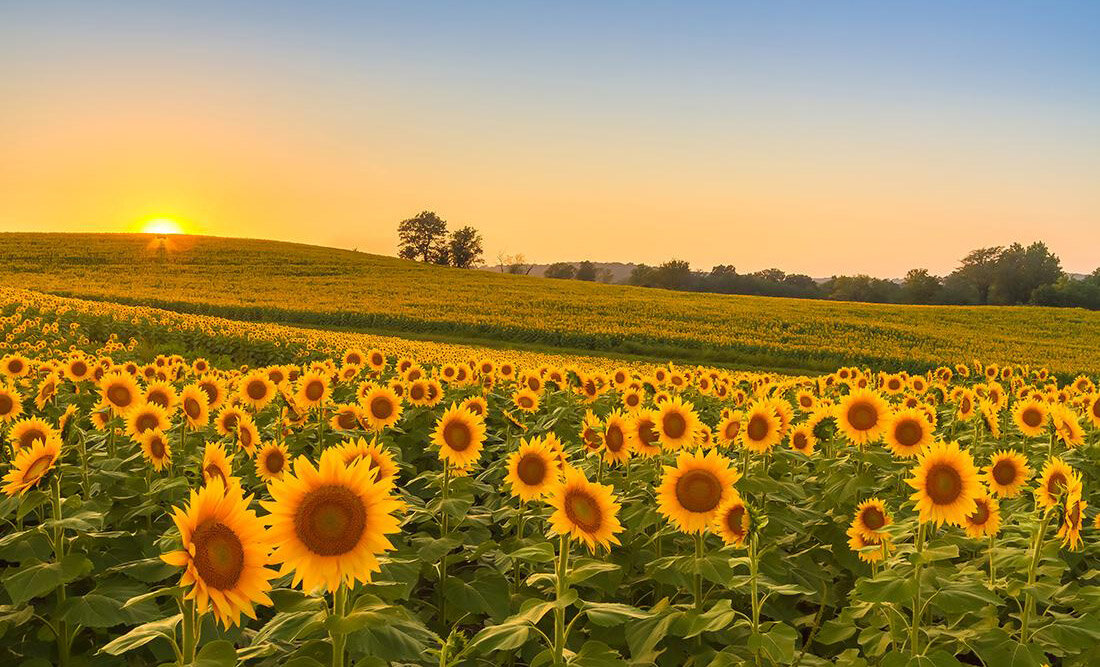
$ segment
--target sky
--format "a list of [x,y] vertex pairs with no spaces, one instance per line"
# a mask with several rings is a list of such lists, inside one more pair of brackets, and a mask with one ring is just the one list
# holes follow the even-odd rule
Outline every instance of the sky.
[[532,261],[582,260],[659,263],[674,256],[702,269],[729,263],[746,272],[771,267],[821,277],[843,273],[897,277],[915,266],[946,274],[970,248],[1044,239],[1070,272],[1089,272],[1100,265],[1100,2],[787,2],[215,2],[0,2],[0,231],[134,231],[153,218],[177,219],[189,233],[281,239],[395,255],[397,222],[429,208],[455,226],[473,225],[483,234],[487,260],[520,252]]

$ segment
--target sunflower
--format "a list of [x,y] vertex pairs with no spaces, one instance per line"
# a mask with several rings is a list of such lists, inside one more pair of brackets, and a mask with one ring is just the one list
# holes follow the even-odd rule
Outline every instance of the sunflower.
[[402,403],[400,398],[389,386],[375,386],[362,397],[360,402],[364,409],[366,421],[372,430],[380,431],[397,423],[402,413]]
[[34,486],[53,468],[60,457],[61,441],[59,437],[54,436],[36,440],[30,445],[18,451],[15,457],[10,470],[3,478],[4,484],[3,490],[6,495],[11,496],[21,495]]
[[675,450],[692,445],[699,421],[692,404],[683,400],[678,396],[663,402],[659,407],[656,418],[656,428],[661,445],[665,448]]
[[588,408],[582,420],[580,434],[581,441],[587,452],[592,453],[599,452],[603,445],[603,440],[600,431],[602,423],[592,410]]
[[998,501],[984,493],[975,498],[975,510],[966,516],[963,523],[963,528],[970,537],[977,538],[996,535],[1000,528],[1000,513]]
[[238,386],[238,396],[241,402],[252,407],[256,410],[261,410],[276,396],[276,385],[269,377],[267,373],[261,370],[257,370],[250,373],[243,378]]
[[1063,494],[1069,496],[1075,493],[1080,493],[1081,483],[1080,475],[1059,457],[1052,457],[1044,466],[1040,475],[1039,487],[1035,490],[1036,497],[1041,506],[1049,509],[1058,505]]
[[887,534],[882,530],[892,523],[892,518],[886,509],[885,505],[879,498],[871,498],[859,504],[856,510],[851,526],[867,541],[873,543],[881,542]]
[[226,405],[218,414],[215,420],[215,428],[218,434],[224,436],[235,434],[238,422],[246,415],[241,409],[235,406]]
[[1080,425],[1078,415],[1070,407],[1063,405],[1054,405],[1051,410],[1051,422],[1059,439],[1068,447],[1077,447],[1084,445],[1084,431]]
[[120,415],[130,409],[141,399],[136,382],[131,375],[116,372],[105,376],[100,382],[99,386],[101,395],[105,403],[116,415]]
[[604,421],[601,450],[604,459],[608,464],[624,463],[630,459],[632,453],[631,440],[628,434],[628,421],[625,415],[618,411],[612,411]]
[[227,488],[236,486],[232,481],[232,455],[228,455],[220,443],[210,443],[205,447],[202,466],[203,481],[208,484],[212,481],[218,481]]
[[850,549],[856,552],[860,560],[869,563],[875,563],[884,560],[888,553],[893,550],[893,544],[888,535],[884,534],[881,539],[870,538],[862,533],[853,525],[846,532],[849,538],[848,544]]
[[171,461],[171,448],[168,439],[160,428],[142,432],[136,439],[140,445],[143,456],[154,468],[158,472],[162,471]]
[[417,406],[427,406],[430,401],[428,393],[428,383],[423,378],[409,383],[406,396],[410,403]]
[[178,403],[178,396],[173,386],[167,382],[162,381],[159,381],[148,384],[143,397],[146,402],[158,405],[166,410],[169,415],[173,413]]
[[189,384],[182,389],[179,398],[186,425],[193,429],[205,427],[209,420],[209,399],[207,393],[196,384]]
[[227,395],[227,391],[223,382],[219,378],[208,375],[200,379],[197,385],[207,396],[207,405],[210,410],[218,410],[225,401]]
[[140,402],[131,408],[123,415],[127,434],[137,442],[142,434],[150,430],[168,431],[172,426],[165,409],[157,404]]
[[329,398],[331,391],[328,375],[315,370],[311,370],[302,375],[298,382],[298,388],[295,397],[298,405],[307,409],[323,405]]
[[816,406],[816,397],[810,392],[804,389],[797,392],[795,401],[799,409],[804,412],[812,411]]
[[837,407],[837,421],[839,429],[854,444],[860,445],[877,440],[886,426],[889,408],[886,402],[874,391],[863,389],[854,391],[841,399]]
[[360,460],[365,461],[369,469],[375,472],[377,482],[395,482],[398,469],[397,465],[392,454],[375,439],[368,443],[363,437],[356,440],[348,440],[331,448],[339,453],[341,459],[345,465],[350,465]]
[[1066,500],[1063,522],[1057,534],[1062,540],[1063,546],[1076,551],[1081,546],[1081,530],[1084,517],[1084,513],[1088,503],[1082,500],[1079,488],[1076,492],[1070,493]]
[[644,401],[645,395],[644,391],[637,389],[627,389],[621,393],[621,403],[628,413],[629,413],[641,408]]
[[752,452],[765,453],[780,442],[779,419],[771,407],[766,403],[758,401],[749,406],[741,423],[740,435],[742,446]]
[[743,412],[730,410],[721,419],[715,427],[715,436],[718,443],[727,448],[732,447],[737,441],[742,427],[743,417]]
[[22,398],[18,391],[12,386],[4,386],[0,385],[0,422],[11,422],[23,411]]
[[656,413],[651,410],[643,409],[634,413],[628,422],[626,430],[632,451],[643,457],[651,457],[661,454],[661,449],[659,443],[659,438],[656,428]]
[[36,417],[21,419],[14,424],[9,432],[9,438],[13,451],[17,453],[24,449],[31,447],[36,441],[43,441],[58,437],[57,431],[45,421]]
[[610,549],[611,545],[620,543],[615,534],[621,532],[623,528],[617,517],[620,507],[613,494],[613,487],[588,481],[581,469],[569,467],[564,472],[564,480],[553,487],[547,502],[554,510],[549,519],[552,532],[558,535],[568,535],[576,540],[584,542],[593,554],[598,546]]
[[471,412],[452,403],[450,408],[439,418],[432,433],[432,441],[439,449],[440,458],[456,468],[468,468],[479,458],[486,431],[484,422]]
[[911,458],[917,456],[922,449],[933,442],[933,426],[928,420],[926,414],[918,408],[911,408],[896,412],[889,417],[884,432],[884,441],[894,456],[898,458]]
[[255,459],[257,476],[264,482],[270,482],[283,477],[289,458],[288,450],[284,444],[273,442],[269,442],[258,449]]
[[366,364],[373,372],[379,372],[385,369],[386,365],[386,356],[380,349],[370,349],[366,355]]
[[363,412],[359,406],[355,404],[340,404],[335,406],[333,413],[329,420],[330,427],[335,431],[346,431],[355,429],[360,426],[360,420],[364,418]]
[[82,355],[74,355],[67,360],[63,367],[63,373],[72,382],[77,383],[85,380],[92,374],[92,368],[87,359]]
[[39,384],[35,401],[35,405],[40,411],[56,396],[60,379],[56,373],[51,373]]
[[481,396],[473,396],[468,398],[467,398],[460,403],[460,407],[465,408],[477,416],[485,419],[488,413],[488,405],[486,399]]
[[540,400],[538,394],[528,389],[521,389],[513,394],[513,402],[518,409],[530,413],[536,412],[539,408]]
[[807,456],[813,455],[817,443],[817,439],[813,432],[813,428],[807,424],[802,424],[791,430],[789,439],[791,448]]
[[994,495],[1003,498],[1010,498],[1019,495],[1024,484],[1031,475],[1031,471],[1027,464],[1027,459],[1021,454],[1012,451],[1002,450],[994,454],[989,465],[984,468],[984,480]]
[[975,498],[982,490],[971,455],[955,442],[938,442],[924,449],[918,456],[918,464],[913,470],[913,477],[905,481],[916,490],[910,497],[916,502],[921,522],[935,522],[937,526],[947,523],[961,526],[966,516],[975,512]]
[[1033,399],[1016,402],[1012,413],[1013,421],[1019,431],[1025,436],[1034,437],[1041,435],[1048,422],[1049,410],[1043,402]]
[[657,489],[658,510],[685,533],[697,533],[703,531],[713,520],[719,507],[730,495],[736,482],[741,476],[735,467],[731,466],[729,460],[713,450],[705,454],[700,449],[694,453],[682,452],[678,455],[675,466],[665,466],[660,484]]
[[260,443],[260,434],[258,429],[252,416],[245,414],[238,420],[236,428],[236,437],[238,446],[250,456],[254,455],[255,449]]
[[734,488],[728,497],[717,509],[711,528],[720,535],[726,544],[739,546],[744,543],[749,533],[751,524],[750,512],[738,492]]
[[163,554],[160,559],[171,565],[185,568],[179,585],[192,587],[183,597],[196,600],[196,610],[203,614],[210,608],[224,627],[239,625],[241,613],[255,620],[254,604],[273,605],[266,592],[272,589],[269,581],[277,576],[275,571],[265,567],[269,562],[267,537],[263,524],[249,507],[252,497],[243,498],[241,488],[225,489],[219,479],[197,491],[192,490],[186,509],[174,508],[173,519],[180,533],[183,549]]
[[547,495],[560,480],[561,476],[557,454],[541,438],[522,439],[519,449],[508,457],[506,464],[508,472],[505,479],[510,485],[512,494],[525,502],[537,499]]
[[0,371],[12,378],[26,376],[30,371],[30,363],[28,359],[18,354],[6,355],[0,362]]
[[353,587],[355,580],[366,584],[381,567],[376,556],[394,548],[386,535],[400,531],[398,519],[392,515],[401,508],[401,503],[392,496],[392,484],[378,481],[363,460],[346,466],[336,451],[323,452],[317,469],[302,455],[293,464],[293,473],[270,483],[271,501],[261,501],[261,505],[271,513],[265,518],[274,547],[273,562],[280,563],[280,575],[294,572],[293,583],[310,592],[322,587],[334,592],[342,583]]

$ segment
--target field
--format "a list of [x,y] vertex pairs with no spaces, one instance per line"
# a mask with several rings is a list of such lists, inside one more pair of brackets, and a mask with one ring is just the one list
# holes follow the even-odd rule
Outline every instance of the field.
[[163,253],[150,236],[82,234],[0,234],[0,275],[6,285],[63,295],[226,317],[235,320],[289,324],[459,342],[497,344],[535,350],[614,354],[657,363],[664,361],[801,372],[827,372],[845,364],[922,373],[939,365],[982,361],[1046,367],[1066,380],[1081,372],[1100,372],[1100,313],[1066,309],[986,307],[917,307],[683,293],[443,268],[357,252],[265,241],[195,237],[170,237]]
[[[1100,660],[1096,522],[1088,502],[1099,482],[1100,402],[1095,372],[1058,381],[1048,370],[1090,369],[1096,357],[1072,352],[1091,340],[1064,333],[1041,349],[1012,348],[1030,364],[937,363],[929,370],[840,367],[814,375],[782,375],[408,340],[351,331],[327,331],[52,296],[18,288],[26,286],[154,302],[166,294],[201,311],[240,315],[230,298],[265,283],[255,318],[293,320],[285,279],[265,274],[283,263],[204,252],[202,263],[124,267],[107,254],[132,238],[98,236],[84,266],[51,273],[31,270],[47,250],[25,242],[20,260],[6,243],[8,286],[0,291],[0,431],[6,443],[0,465],[0,664],[25,665],[562,665],[593,667],[620,665],[1090,665]],[[306,286],[332,280],[304,314],[341,321],[399,279],[348,271],[329,277],[305,260],[297,267]],[[365,315],[399,302],[431,331],[430,313],[446,313],[443,284],[395,287]],[[1002,310],[1035,337],[1046,328],[1093,331],[1094,322],[1066,323],[1081,314]],[[800,311],[777,301],[701,298],[730,313],[752,302],[794,318]],[[546,282],[440,271],[461,280],[542,290]],[[851,331],[861,331],[851,304],[810,304],[843,312]],[[539,306],[551,314],[568,303],[549,291]],[[647,313],[667,294],[617,289],[649,302]],[[436,270],[402,263],[407,283]],[[603,308],[589,304],[572,315],[587,322]],[[383,260],[348,254],[359,270]],[[552,332],[561,326],[547,320],[527,331]],[[530,317],[493,307],[494,317]],[[630,326],[627,311],[608,319]]]

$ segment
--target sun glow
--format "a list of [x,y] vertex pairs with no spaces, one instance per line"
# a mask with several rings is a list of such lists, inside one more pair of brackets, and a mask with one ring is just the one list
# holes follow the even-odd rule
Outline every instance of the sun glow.
[[180,224],[173,220],[164,218],[160,218],[151,220],[145,223],[142,229],[142,233],[161,235],[183,234],[184,232]]

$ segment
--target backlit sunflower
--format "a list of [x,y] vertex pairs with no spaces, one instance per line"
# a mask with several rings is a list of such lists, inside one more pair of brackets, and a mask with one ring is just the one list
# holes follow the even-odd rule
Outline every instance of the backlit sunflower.
[[55,465],[60,456],[61,448],[61,439],[54,436],[36,440],[30,445],[18,451],[15,457],[10,470],[3,478],[4,485],[3,490],[6,495],[11,496],[21,495],[38,484]]
[[282,479],[289,464],[289,455],[286,447],[283,443],[270,442],[261,446],[256,453],[255,464],[258,477],[265,482],[269,482],[273,480]]
[[658,434],[656,428],[656,415],[654,411],[646,409],[641,409],[634,413],[627,424],[627,433],[630,440],[632,451],[642,457],[652,457],[661,454]]
[[260,435],[259,430],[252,416],[245,414],[237,421],[236,432],[237,445],[250,456],[254,455],[256,447],[260,444]]
[[918,408],[911,408],[898,411],[891,415],[888,419],[883,436],[885,443],[895,457],[900,458],[909,458],[916,457],[922,449],[933,442],[933,427],[922,410]]
[[955,442],[937,442],[924,449],[918,456],[918,464],[913,470],[913,477],[905,481],[916,490],[910,497],[916,502],[921,522],[935,522],[937,526],[947,523],[961,525],[967,516],[975,511],[975,499],[981,492],[981,487],[971,455]]
[[30,364],[28,359],[19,354],[11,354],[4,357],[0,362],[0,371],[6,375],[13,378],[22,377],[26,375],[30,372]]
[[556,453],[549,448],[543,439],[537,438],[521,439],[520,448],[508,457],[506,464],[508,472],[505,479],[510,485],[512,494],[525,502],[540,498],[548,494],[560,481],[561,475]]
[[994,454],[989,465],[984,468],[984,480],[994,495],[1003,498],[1010,498],[1019,495],[1024,485],[1031,476],[1031,471],[1027,464],[1027,459],[1022,454],[1012,451],[1002,450]]
[[887,534],[883,534],[881,539],[870,538],[861,532],[853,524],[846,532],[849,538],[848,544],[850,549],[856,552],[860,560],[869,563],[881,562],[894,548],[892,542]]
[[790,433],[789,442],[791,448],[807,456],[813,455],[817,443],[817,439],[814,435],[812,427],[807,424],[802,424],[793,428]]
[[9,438],[13,451],[17,453],[24,449],[31,447],[36,441],[44,441],[59,437],[57,431],[45,421],[36,417],[22,419],[14,424],[9,432]]
[[123,414],[127,434],[136,442],[145,431],[158,429],[162,431],[170,430],[171,424],[166,411],[161,405],[139,402]]
[[202,377],[196,385],[207,395],[207,403],[208,409],[212,411],[220,409],[227,396],[227,391],[225,385],[220,378],[210,375]]
[[245,376],[238,385],[238,396],[241,402],[257,410],[262,410],[276,396],[276,386],[264,370],[256,370]]
[[226,405],[218,414],[214,421],[215,429],[219,435],[226,436],[236,433],[237,425],[240,420],[245,417],[245,413],[238,407],[231,405]]
[[677,396],[661,403],[656,414],[655,425],[659,441],[664,448],[672,450],[678,450],[692,445],[699,422],[693,405]]
[[1062,540],[1062,545],[1076,551],[1080,546],[1082,541],[1080,536],[1085,510],[1088,503],[1082,500],[1079,488],[1076,492],[1070,493],[1066,500],[1063,522],[1057,534]]
[[432,441],[439,449],[440,458],[456,468],[468,468],[479,458],[485,436],[485,426],[483,421],[468,410],[458,407],[453,402],[451,406],[439,419],[432,434]]
[[329,426],[335,431],[346,431],[360,428],[360,419],[365,418],[360,407],[355,404],[339,404],[334,407],[333,412],[329,420]]
[[768,404],[758,401],[748,406],[741,424],[740,437],[742,446],[750,451],[758,453],[766,453],[780,441],[779,420],[772,408]]
[[0,385],[0,423],[7,423],[12,421],[18,417],[22,411],[22,398],[18,391],[13,387]]
[[484,420],[488,413],[488,407],[486,399],[481,396],[472,396],[462,401],[460,406],[468,410]]
[[1052,457],[1044,466],[1040,475],[1039,484],[1035,491],[1036,499],[1043,508],[1052,508],[1058,505],[1063,496],[1069,496],[1075,493],[1080,493],[1081,481],[1079,473],[1070,467],[1060,457]]
[[657,495],[658,510],[683,532],[696,533],[703,531],[713,521],[719,506],[733,493],[733,485],[741,476],[725,457],[712,450],[706,453],[698,450],[694,453],[682,452],[678,455],[675,466],[665,466],[661,481],[656,491]]
[[183,549],[161,555],[161,559],[170,565],[185,568],[179,585],[191,587],[184,597],[195,600],[197,612],[204,613],[210,608],[223,626],[239,625],[241,613],[255,620],[254,604],[273,605],[267,593],[271,588],[270,580],[276,577],[276,572],[266,567],[269,562],[267,536],[262,523],[248,506],[252,497],[243,498],[241,488],[225,489],[219,480],[197,491],[193,490],[186,508],[174,508],[173,519],[180,533]]
[[1068,447],[1078,447],[1084,445],[1084,431],[1080,425],[1079,418],[1075,411],[1066,405],[1056,405],[1051,408],[1050,417],[1052,425],[1058,438]]
[[171,460],[171,448],[167,437],[162,429],[154,429],[143,432],[137,439],[140,444],[144,458],[160,473]]
[[104,402],[116,415],[120,415],[127,411],[141,400],[137,385],[133,377],[128,374],[115,372],[105,376],[99,383],[100,392]]
[[1019,431],[1025,436],[1034,437],[1041,435],[1048,422],[1049,410],[1044,403],[1034,399],[1029,399],[1016,402],[1012,413],[1013,421]]
[[513,398],[513,402],[518,409],[528,413],[532,413],[538,410],[540,401],[538,394],[528,389],[522,389],[514,393]]
[[295,398],[297,404],[301,407],[309,409],[323,405],[329,399],[331,389],[328,375],[315,370],[310,370],[302,375],[298,382]]
[[854,391],[840,399],[836,409],[838,427],[851,443],[860,445],[877,440],[886,426],[889,414],[889,407],[885,400],[874,391],[863,389]]
[[213,480],[220,481],[223,487],[230,488],[236,486],[232,481],[232,455],[228,455],[220,443],[211,443],[206,445],[203,456],[202,471],[204,481],[207,485]]
[[362,397],[360,402],[364,409],[364,417],[372,430],[380,431],[397,423],[402,413],[402,405],[400,397],[388,386],[375,386]]
[[728,448],[733,447],[738,440],[744,416],[742,412],[730,410],[727,414],[725,414],[715,427],[715,437],[717,442],[724,447]]
[[380,567],[377,556],[394,547],[386,536],[400,531],[398,519],[394,515],[402,506],[391,494],[393,484],[377,481],[366,463],[361,461],[348,466],[343,463],[338,453],[330,450],[323,453],[316,469],[303,455],[295,461],[293,473],[271,483],[269,488],[272,500],[260,503],[271,514],[265,518],[274,547],[272,561],[280,564],[280,574],[294,573],[293,583],[308,591],[324,588],[333,593],[342,583],[352,587],[355,582],[368,583]]
[[966,516],[963,523],[963,528],[970,537],[977,538],[996,535],[1000,528],[1000,514],[998,501],[984,493],[975,498],[975,510]]
[[887,535],[883,529],[892,523],[892,518],[886,509],[885,505],[879,498],[872,498],[859,504],[856,510],[851,526],[867,541],[873,543],[880,543]]
[[611,464],[624,463],[630,459],[632,453],[631,446],[631,441],[627,434],[628,422],[624,415],[617,410],[608,415],[604,422],[602,454],[606,462]]
[[615,534],[621,532],[623,528],[617,517],[621,505],[615,499],[612,486],[589,482],[582,471],[576,468],[567,468],[564,473],[564,480],[554,487],[547,501],[554,509],[549,521],[552,532],[558,535],[569,535],[572,539],[584,542],[593,553],[599,545],[610,550],[611,545],[620,543]]
[[729,496],[718,508],[711,526],[712,530],[719,534],[727,545],[741,546],[749,535],[751,524],[750,513],[739,493],[734,489]]
[[143,397],[146,403],[156,404],[165,409],[167,414],[171,415],[174,411],[178,402],[178,396],[173,386],[167,382],[163,381],[157,381],[147,385]]
[[391,452],[376,440],[368,442],[362,437],[355,440],[348,440],[332,448],[339,453],[341,459],[345,465],[350,465],[358,461],[364,461],[370,470],[376,474],[376,481],[394,483],[398,472],[398,467]]

